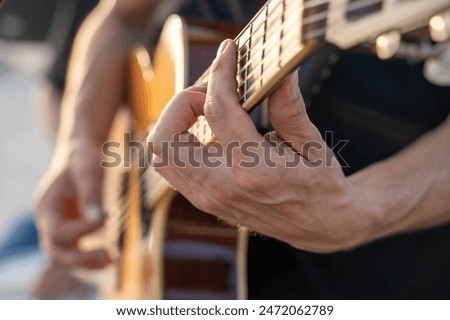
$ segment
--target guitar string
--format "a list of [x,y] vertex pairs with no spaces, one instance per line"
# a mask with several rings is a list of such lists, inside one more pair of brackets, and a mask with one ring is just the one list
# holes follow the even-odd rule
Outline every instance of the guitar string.
[[[368,1],[360,1],[352,3],[348,7],[347,13],[357,9],[361,9],[365,7],[369,7],[379,3],[383,2],[379,0],[370,0]],[[321,5],[327,4],[330,2],[327,0],[313,0],[306,3],[302,8],[307,9],[317,7]],[[308,39],[316,37],[322,35],[326,28],[314,30],[311,32],[304,34],[304,38]],[[266,4],[255,17],[252,21],[256,21],[267,9],[270,4]],[[281,0],[276,3],[276,5],[271,8],[272,12],[282,4],[286,4],[285,0],[281,1]],[[247,43],[252,35],[257,34],[258,30],[265,24],[264,22],[260,24],[249,38],[245,39]],[[319,17],[326,11],[307,17],[309,19],[315,17],[316,21],[320,21],[318,17]],[[202,127],[198,126],[196,122],[193,127],[196,132],[199,127],[200,131]],[[241,36],[248,30],[251,23],[241,32]],[[205,72],[200,78],[199,80],[207,77],[207,72]],[[312,21],[303,22],[303,26],[304,26]],[[258,38],[255,46],[259,44]],[[342,7],[342,5],[334,7],[337,8]],[[269,37],[269,41],[271,41],[273,37]],[[275,20],[281,17],[282,16],[277,16]],[[251,49],[255,49],[253,47],[247,52],[249,53]],[[267,13],[266,15],[265,20],[267,19]],[[250,65],[251,61],[248,62]],[[294,15],[290,15],[291,17]],[[265,36],[267,37],[267,33]]]
[[[252,24],[264,13],[266,15],[264,20],[268,19],[270,14],[269,9],[273,12],[282,4],[286,8],[286,0],[279,0],[273,7],[269,8],[272,1],[270,1],[264,5],[261,9],[250,22],[236,38],[243,38],[244,34],[251,28],[252,28],[254,32],[259,30],[263,26],[265,25],[265,20],[255,28]],[[305,4],[305,1],[302,2],[300,9],[306,10],[318,7],[322,5],[328,4],[331,0],[311,0]],[[245,40],[244,44],[251,38],[249,37]],[[279,18],[283,15],[276,17]],[[288,4],[289,6],[292,2]]]
[[[265,28],[271,32],[264,32],[260,35],[254,40],[254,42],[252,38],[252,44],[250,48],[244,48],[244,44],[237,49],[238,55],[242,51],[246,51],[242,56],[238,57],[237,64],[238,65],[249,55],[252,50],[256,50],[255,48],[265,41],[266,43],[275,36],[279,41],[279,35],[282,30],[283,32],[283,25],[288,21],[292,21],[296,22],[296,15],[290,15],[288,19],[281,21],[281,18],[283,18],[284,14],[280,14],[282,15],[277,16],[275,21],[274,19],[274,24],[268,26]],[[253,32],[252,36],[258,33],[257,32]],[[246,68],[247,64],[242,67],[242,68]],[[239,42],[239,39],[236,40]]]
[[[275,40],[286,40],[286,37],[280,39],[279,35],[280,31],[276,31],[271,33],[268,40],[262,43],[258,39],[255,45],[242,56],[245,57],[257,46],[260,53],[264,52],[264,57],[256,59],[255,57],[249,59],[249,60],[244,67],[240,67],[238,61],[238,70],[237,74],[238,88],[239,89],[248,84],[248,82],[257,72],[261,72],[260,78],[255,81],[251,84],[251,88],[248,88],[244,94],[239,96],[240,101],[248,96],[248,92],[255,88],[258,84],[261,84],[262,70],[262,66],[272,66],[277,60],[271,59],[268,65],[265,61],[269,59],[271,53],[276,49],[281,50],[283,46],[271,46],[268,51],[266,48],[271,43],[275,35]],[[304,34],[302,37],[304,42],[326,34],[327,29],[335,25],[329,25],[331,26],[326,26],[320,29],[313,30]],[[357,6],[352,7],[347,10],[347,13],[357,9],[363,9],[382,3],[378,0],[364,0],[366,1],[356,3]],[[296,21],[293,19],[294,15],[292,15],[285,21],[288,25],[281,24],[279,27],[285,29],[290,29],[288,24]],[[250,67],[254,60],[258,61],[249,74],[247,69]],[[297,35],[290,32],[292,38]],[[281,58],[277,61],[280,62]],[[309,17],[315,17],[314,15]],[[241,58],[241,61],[245,58]],[[301,25],[305,26],[306,24]]]
[[[237,63],[239,72],[236,74],[239,85],[239,90],[243,85],[245,86],[248,82],[263,65],[265,65],[270,53],[276,49],[282,49],[281,45],[279,46],[269,47],[269,51],[265,48],[272,43],[275,35],[275,40],[279,41],[283,39],[279,34],[283,35],[281,31],[272,31],[269,36],[263,34],[262,37],[266,37],[267,41],[261,42],[261,35],[256,41],[252,41],[255,43],[251,48],[246,50],[246,52]],[[248,69],[254,61],[255,57],[249,58],[244,67],[239,66],[239,62],[251,55],[252,49],[255,50],[256,46],[259,46],[259,51],[264,53],[264,57],[258,60],[257,66],[253,66],[253,70],[248,74]],[[347,13],[359,9],[364,9],[380,3],[380,0],[366,0],[364,1],[356,2],[349,6]],[[335,24],[318,29],[312,30],[302,35],[303,41],[307,41],[326,34],[326,30],[334,26]],[[295,20],[291,20],[296,16],[291,14],[288,19],[283,22],[286,23],[276,26],[283,29],[290,29],[285,24],[295,22]],[[309,18],[320,17],[324,12],[315,15],[309,16]],[[268,65],[273,65],[274,61],[272,59]],[[240,96],[240,100],[246,96],[245,92],[244,95]],[[208,75],[204,74],[201,78],[203,78]],[[303,23],[302,27],[306,25],[308,23]],[[238,55],[242,48],[242,46],[238,51]],[[235,41],[239,42],[239,38]],[[254,82],[252,86],[256,86]],[[282,15],[277,17],[282,18]],[[320,18],[315,20],[320,21]],[[363,14],[358,16],[364,16]],[[330,15],[326,16],[330,18]],[[271,26],[272,30],[273,26]]]
[[[259,49],[260,54],[263,54],[264,56],[258,60],[259,55],[253,55],[253,58],[248,61],[244,67],[238,67],[238,71],[236,74],[237,79],[243,81],[238,86],[238,90],[251,78],[258,69],[261,70],[260,67],[266,64],[266,60],[272,61],[279,61],[279,59],[272,59],[273,57],[269,55],[275,51],[273,50],[279,50],[282,48],[281,44],[279,45],[272,46],[273,41],[271,40],[275,39],[275,42],[285,41],[285,42],[289,43],[289,40],[294,40],[299,37],[300,30],[298,30],[298,33],[291,32],[287,35],[281,38],[278,34],[275,38],[271,38],[266,42],[262,44]],[[288,19],[286,25],[282,28],[288,28],[295,23],[295,19]],[[248,72],[249,68],[255,60],[259,62],[251,69],[249,74],[245,74],[245,72]],[[303,38],[309,38],[309,33],[303,34]],[[239,78],[244,75],[246,75],[244,79]]]
[[[241,67],[244,69],[251,63],[252,58],[248,59],[248,56],[251,55],[251,50],[261,43],[262,40],[264,40],[264,34],[254,41],[252,39],[252,46],[248,49],[244,49],[243,45],[238,48],[238,53],[243,49],[247,52],[238,59],[237,66],[242,62],[242,60],[247,59],[246,66]],[[375,5],[383,3],[379,0],[364,0],[361,2],[356,3],[358,7],[350,5],[346,13],[350,13],[352,11],[364,9],[369,8]],[[318,16],[322,18],[314,22],[324,21],[330,18],[331,19],[341,14],[335,13],[328,13],[327,11],[323,11],[320,13],[308,17],[310,18]],[[282,24],[279,26],[282,30],[276,30],[270,33],[270,38],[274,35],[279,37],[280,32],[284,29]],[[333,28],[336,24],[335,22],[334,24],[330,24],[327,28]],[[296,15],[291,15],[286,21],[291,20]],[[301,27],[304,27],[310,23],[302,23]],[[326,17],[321,16],[326,12]],[[306,32],[304,36],[309,35]],[[277,17],[281,19],[281,16]],[[309,32],[315,32],[315,30]],[[238,73],[237,76],[241,76]],[[361,17],[364,15],[360,15]],[[266,43],[268,42],[266,39]],[[264,47],[264,41],[263,44]]]
[[[365,9],[378,4],[382,4],[384,0],[362,0],[357,2],[353,2],[349,4],[345,3],[341,3],[335,6],[334,9],[339,9],[343,7],[347,6],[346,11],[343,13],[347,14],[353,11],[358,10]],[[302,27],[303,27],[313,22],[318,22],[326,20],[331,17],[332,18],[336,17],[338,13],[329,13],[328,8],[322,11],[314,14],[304,19],[302,23]],[[254,43],[258,43],[261,39],[261,37],[255,40],[255,41],[251,38],[253,34],[255,34],[265,25],[265,21],[256,27],[252,27],[255,29],[239,48],[238,50],[242,50],[247,43],[251,40],[253,44]],[[330,0],[317,0],[321,2],[314,6],[310,7],[302,6],[295,8],[304,12],[307,9],[312,9],[316,7],[320,7],[321,5],[328,4]],[[277,15],[273,22],[279,22],[279,18],[283,17],[285,13],[283,11],[282,14],[278,16]],[[246,52],[250,52],[253,47],[251,46]],[[240,35],[234,40],[238,41],[240,39]],[[242,61],[238,60],[238,64]],[[245,31],[241,34],[244,35]],[[248,25],[246,31],[249,27]]]
[[[264,77],[269,76],[283,67],[284,61],[288,60],[296,51],[289,51],[299,47],[299,44],[295,43],[296,42],[292,42],[286,47],[284,47],[284,52],[279,56],[275,59],[270,59],[268,64],[261,64],[261,66],[266,66],[265,75],[261,74],[258,79],[252,82],[249,87],[247,87],[242,95],[239,95],[239,100],[242,101],[242,100],[247,101],[249,97],[253,96],[253,91],[258,89],[263,86]],[[252,74],[257,72],[259,68],[255,68]],[[245,84],[241,84],[240,88],[241,87]]]
[[[121,235],[121,228],[125,231],[128,229],[123,227],[125,222],[128,217],[126,213],[130,206],[139,202],[139,200],[147,198],[144,196],[148,193],[148,189],[143,193],[141,192],[142,190],[139,185],[139,189],[136,191],[131,199],[128,197],[130,193],[129,191],[123,195],[118,197],[118,201],[121,205],[113,209],[120,212],[109,219],[108,223],[108,227],[105,226],[105,232],[110,233],[116,234],[114,240],[118,240]],[[146,168],[134,168],[140,171],[138,173],[139,177],[138,179],[140,183],[144,179],[149,183],[154,187],[158,189],[162,188],[163,184],[170,185],[162,176],[155,174],[149,174],[148,170],[153,168],[150,166]],[[151,180],[155,180],[157,177],[156,181],[148,181]],[[157,173],[154,171],[150,173]],[[128,171],[127,174],[131,174]],[[150,177],[150,179],[146,178]]]
[[[158,189],[164,186],[171,186],[163,177],[156,173],[150,165],[149,167],[144,169],[139,175],[147,177],[143,178],[149,182],[152,190]],[[112,229],[122,228],[126,218],[126,214],[122,211],[130,207],[130,205],[137,202],[142,195],[139,189],[136,196],[131,199],[127,199],[125,204],[118,210],[122,210],[116,225],[109,228],[107,231],[112,231]],[[199,140],[207,139],[207,135],[211,136],[212,132],[205,118],[201,121],[197,121],[193,133],[197,136]],[[361,9],[382,3],[380,0],[364,0],[359,2],[355,2],[349,5],[346,13],[356,10]],[[303,39],[310,37],[312,38],[326,34],[327,27],[308,32],[303,35]],[[301,7],[300,10],[304,10],[307,8],[313,8],[330,2],[327,0],[317,0],[306,3],[310,5]],[[318,21],[322,21],[321,15],[328,11],[323,11],[318,14],[309,16],[308,18],[317,17]],[[152,191],[148,189],[143,195],[147,194],[147,198],[151,198]],[[290,20],[293,15],[291,15],[286,21]],[[305,23],[301,25],[304,26],[311,22]],[[248,54],[253,47],[253,45],[248,52]],[[283,28],[283,24],[279,26]],[[329,17],[328,14],[325,19]],[[261,26],[265,24],[262,22]],[[247,39],[246,42],[250,40],[251,39]],[[284,3],[281,0],[280,3]],[[154,195],[157,192],[153,192]]]
[[[239,89],[245,86],[245,82],[251,79],[253,75],[260,77],[252,82],[249,87],[247,87],[242,95],[239,95],[240,102],[243,98],[245,102],[254,93],[251,91],[261,88],[263,85],[264,77],[272,73],[277,71],[284,66],[283,62],[286,60],[289,60],[289,55],[292,55],[294,51],[289,51],[299,47],[301,44],[294,42],[288,42],[292,38],[296,38],[295,35],[285,38],[285,39],[289,45],[283,48],[283,52],[275,59],[269,59],[269,64],[262,61],[255,66],[244,82],[244,79],[240,85],[239,84]],[[326,26],[324,28],[316,30],[309,36],[314,37],[321,34],[325,34],[326,30]],[[264,74],[261,71],[263,66],[265,67]],[[260,74],[256,74],[258,71]]]
[[[272,66],[277,62],[281,62],[281,59],[274,59],[269,54],[273,52],[273,50],[277,49],[281,51],[283,48],[286,52],[288,48],[284,48],[281,42],[278,46],[270,47],[267,51],[267,43],[262,44],[260,48],[259,47],[260,52],[264,52],[262,59],[259,55],[251,57],[245,66],[246,67],[238,67],[238,71],[236,75],[238,83],[239,92],[241,91],[242,87],[248,85],[250,80],[255,77],[255,79],[249,88],[245,88],[245,92],[239,96],[240,100],[248,98],[248,93],[256,86],[260,83],[263,76],[263,72],[262,68]],[[333,25],[328,26],[305,33],[302,37],[303,42],[322,36],[326,35],[328,28],[335,26]],[[288,42],[288,40],[296,40],[298,36],[297,34],[290,32],[290,35],[279,38],[278,40],[282,42]],[[291,44],[289,44],[289,48],[293,48]],[[256,59],[256,65],[252,65]],[[248,71],[250,67],[252,67],[249,73]],[[298,45],[301,45],[300,40]],[[282,67],[281,65],[277,67]]]

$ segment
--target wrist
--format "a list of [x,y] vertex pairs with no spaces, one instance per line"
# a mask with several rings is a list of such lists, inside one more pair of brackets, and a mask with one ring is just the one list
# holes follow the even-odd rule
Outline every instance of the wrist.
[[375,173],[372,167],[369,168],[356,173],[349,177],[349,181],[359,194],[359,200],[357,205],[359,206],[362,213],[366,219],[366,228],[362,231],[361,244],[371,242],[384,237],[388,236],[392,234],[392,216],[389,211],[387,195],[384,191],[379,189],[379,184],[377,181],[382,178],[381,173]]
[[82,137],[72,137],[68,139],[59,140],[55,147],[55,151],[54,153],[56,158],[65,158],[69,157],[71,162],[73,156],[77,154],[77,158],[83,155],[87,158],[92,159],[101,159],[101,147],[96,142],[91,139],[86,138]]
[[354,238],[356,241],[351,245],[354,247],[362,245],[376,240],[382,237],[385,222],[384,215],[385,213],[382,204],[373,195],[373,191],[361,181],[351,181],[355,194],[353,204],[353,210],[358,213],[355,217],[356,220],[360,219],[361,222]]
[[57,136],[55,148],[58,149],[63,149],[67,151],[78,148],[83,147],[89,148],[91,150],[100,150],[106,140],[109,128],[100,129],[100,127],[106,126],[99,120],[97,128],[94,123],[91,116],[83,114],[82,110],[77,110],[75,115],[60,118],[62,119]]

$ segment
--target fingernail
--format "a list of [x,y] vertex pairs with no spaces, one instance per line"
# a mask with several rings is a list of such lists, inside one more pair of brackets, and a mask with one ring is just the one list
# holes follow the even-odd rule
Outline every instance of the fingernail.
[[224,52],[228,45],[230,41],[230,40],[226,39],[228,40],[223,41],[219,47],[217,53],[216,57],[218,57]]
[[99,220],[102,218],[102,214],[100,206],[96,204],[91,204],[86,207],[84,211],[84,214],[86,221],[90,222],[94,222]]

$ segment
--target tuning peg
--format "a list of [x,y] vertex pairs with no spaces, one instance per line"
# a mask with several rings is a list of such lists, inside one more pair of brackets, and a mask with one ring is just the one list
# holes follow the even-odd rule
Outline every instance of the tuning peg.
[[448,10],[440,14],[434,16],[430,19],[429,24],[430,34],[432,39],[437,42],[447,41],[450,37],[450,10]]
[[376,39],[375,44],[375,50],[378,57],[383,60],[388,59],[394,56],[398,50],[400,46],[401,42],[401,33],[397,31],[392,31],[381,35]]
[[450,86],[450,45],[441,54],[436,57],[429,58],[426,62],[424,68],[424,74],[428,81],[436,85],[443,86]]

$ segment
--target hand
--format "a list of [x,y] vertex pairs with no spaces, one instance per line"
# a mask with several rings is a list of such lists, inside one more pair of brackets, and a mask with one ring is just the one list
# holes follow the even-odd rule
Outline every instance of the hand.
[[[269,117],[276,132],[264,137],[258,133],[250,118],[240,106],[236,91],[236,45],[230,41],[212,65],[206,94],[195,88],[187,89],[170,101],[148,138],[149,145],[157,162],[167,161],[167,166],[157,166],[156,170],[197,207],[229,223],[247,227],[252,231],[276,238],[300,249],[317,252],[330,252],[349,249],[370,240],[378,225],[378,209],[369,199],[362,188],[352,183],[344,175],[338,162],[331,151],[326,145],[317,129],[309,120],[298,86],[297,73],[291,74],[269,98]],[[215,143],[199,147],[199,142],[187,131],[195,119],[204,114],[217,139]],[[206,159],[211,150],[229,150],[213,160],[221,160],[220,165],[208,166],[205,161],[194,167],[187,160],[194,155],[196,159]],[[190,141],[189,148],[181,148],[172,152],[163,148],[163,142],[173,141],[178,133],[181,140]],[[243,146],[253,144],[251,160],[248,151]],[[257,155],[259,162],[248,165]],[[241,146],[229,151],[230,144]],[[188,164],[184,167],[179,165],[181,159]],[[273,164],[266,160],[268,154]]]
[[54,263],[67,267],[83,267],[91,269],[103,268],[112,262],[105,250],[86,252],[79,250],[77,243],[80,238],[99,229],[104,224],[104,215],[101,210],[102,170],[100,166],[100,154],[99,149],[85,142],[71,142],[57,148],[50,167],[41,182],[37,193],[36,210],[37,222],[42,244],[46,249]]

